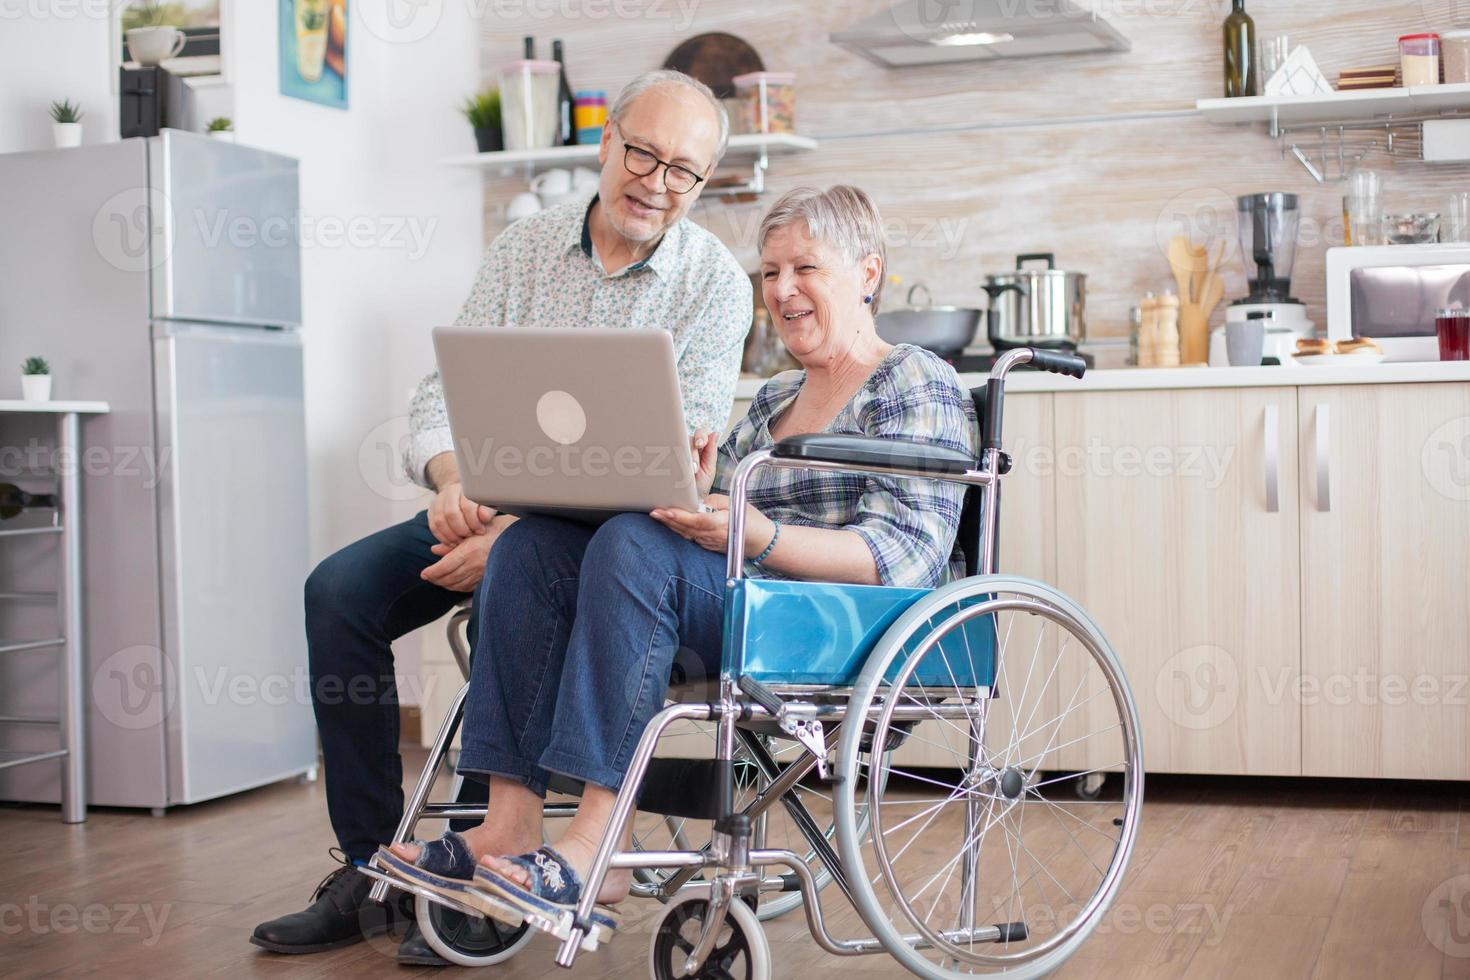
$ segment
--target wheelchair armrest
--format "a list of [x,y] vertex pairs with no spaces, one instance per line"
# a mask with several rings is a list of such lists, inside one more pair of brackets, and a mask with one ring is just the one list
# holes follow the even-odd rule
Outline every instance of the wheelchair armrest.
[[886,468],[916,470],[941,474],[959,475],[978,467],[977,461],[968,453],[931,444],[866,436],[815,433],[790,436],[776,443],[771,451],[773,457],[783,459],[798,459],[879,469]]

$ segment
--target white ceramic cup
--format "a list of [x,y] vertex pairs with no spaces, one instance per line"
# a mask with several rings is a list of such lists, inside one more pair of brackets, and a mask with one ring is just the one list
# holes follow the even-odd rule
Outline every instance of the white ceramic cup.
[[576,167],[572,173],[572,188],[578,192],[592,191],[598,189],[600,177],[598,172],[584,167]]
[[553,197],[560,197],[571,192],[573,185],[573,176],[570,171],[560,168],[555,168],[537,175],[529,182],[532,191],[544,198]]
[[540,198],[536,194],[529,192],[522,192],[514,197],[507,206],[507,219],[513,222],[538,212],[543,208]]
[[131,29],[126,32],[126,37],[128,49],[134,61],[145,67],[155,66],[168,59],[175,57],[181,52],[187,41],[186,35],[175,27],[144,27]]

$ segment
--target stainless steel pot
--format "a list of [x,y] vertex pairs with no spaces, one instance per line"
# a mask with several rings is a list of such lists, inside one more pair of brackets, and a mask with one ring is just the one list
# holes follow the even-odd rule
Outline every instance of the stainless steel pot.
[[[987,276],[985,290],[991,299],[987,320],[987,332],[993,348],[1035,345],[1049,347],[1081,344],[1086,338],[1085,309],[1086,274],[1056,270],[1054,253],[1017,255],[1016,271]],[[1028,268],[1028,263],[1046,262],[1046,269]]]

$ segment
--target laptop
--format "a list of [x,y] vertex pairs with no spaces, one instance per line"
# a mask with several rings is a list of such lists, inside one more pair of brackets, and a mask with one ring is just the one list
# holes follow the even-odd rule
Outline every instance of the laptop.
[[701,505],[684,417],[671,334],[662,330],[599,328],[521,328],[443,327],[432,333],[463,490],[470,499],[513,515],[544,514],[597,524],[619,513],[675,507],[698,512]]

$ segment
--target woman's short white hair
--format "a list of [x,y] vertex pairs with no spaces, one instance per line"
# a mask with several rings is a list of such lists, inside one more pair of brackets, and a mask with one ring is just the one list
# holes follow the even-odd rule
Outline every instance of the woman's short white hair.
[[[757,247],[763,251],[768,236],[777,229],[802,222],[811,237],[835,247],[854,265],[868,255],[875,254],[879,257],[882,270],[886,270],[886,251],[882,218],[872,200],[861,189],[848,185],[837,185],[825,191],[809,187],[797,188],[783,195],[763,218],[758,230]],[[872,294],[871,310],[875,315],[879,308],[884,277],[882,271]]]
[[634,102],[642,95],[654,88],[666,85],[676,85],[686,87],[698,93],[709,103],[717,118],[719,137],[711,168],[718,164],[726,151],[730,133],[730,125],[728,115],[723,105],[706,84],[682,72],[667,69],[646,72],[636,77],[624,87],[609,110],[608,119],[614,123],[619,122]]

